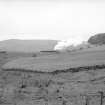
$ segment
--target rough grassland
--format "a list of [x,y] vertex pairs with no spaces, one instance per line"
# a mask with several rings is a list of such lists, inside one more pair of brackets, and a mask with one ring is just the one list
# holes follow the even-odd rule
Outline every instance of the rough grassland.
[[31,70],[35,71],[33,70],[50,72],[57,70],[63,70],[71,68],[82,67],[87,66],[100,65],[105,64],[105,50],[101,50],[99,51],[93,51],[81,52],[77,52],[61,53],[47,56],[31,57],[20,58],[12,61],[3,66],[4,69],[20,69]]
[[[13,55],[10,57],[9,53],[6,57],[6,59],[4,55],[5,62],[1,60],[3,65],[5,65],[1,67],[3,68],[0,73],[0,105],[102,105],[101,103],[105,104],[105,97],[104,99],[105,93],[105,50],[101,49],[99,50],[92,50],[84,51],[72,52],[55,54],[49,55],[33,58],[29,56],[24,56],[25,58],[24,57],[19,55],[19,56],[15,57],[20,59],[14,61],[11,61],[13,56],[13,60],[14,59]],[[72,69],[72,71],[67,72],[66,73],[65,69],[69,69],[70,70]],[[52,73],[56,70],[58,70],[58,72]],[[42,72],[35,72],[37,71],[44,71]],[[77,70],[74,73],[73,70]]]

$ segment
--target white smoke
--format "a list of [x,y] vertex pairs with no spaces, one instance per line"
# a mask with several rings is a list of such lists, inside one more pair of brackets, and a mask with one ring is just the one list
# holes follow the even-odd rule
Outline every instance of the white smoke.
[[75,47],[79,45],[83,42],[83,40],[78,38],[77,40],[76,38],[74,39],[62,40],[57,43],[57,45],[55,45],[54,50],[66,50],[68,47],[73,46]]

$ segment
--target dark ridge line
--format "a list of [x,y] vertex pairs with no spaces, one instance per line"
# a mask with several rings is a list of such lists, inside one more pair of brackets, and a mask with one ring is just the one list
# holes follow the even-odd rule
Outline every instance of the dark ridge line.
[[105,69],[105,64],[103,64],[101,65],[86,66],[82,67],[71,68],[63,70],[57,70],[50,72],[49,72],[44,71],[46,72],[42,71],[34,70],[36,71],[32,70],[18,69],[14,68],[16,69],[12,68],[14,69],[3,69],[1,70],[8,71],[14,71],[27,72],[38,73],[42,74],[40,73],[45,74],[56,74],[69,72],[73,73],[83,71],[87,71],[101,69]]

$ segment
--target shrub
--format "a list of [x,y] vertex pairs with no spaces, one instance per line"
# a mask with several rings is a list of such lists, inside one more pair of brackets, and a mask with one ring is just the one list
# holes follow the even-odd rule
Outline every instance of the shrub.
[[33,54],[32,57],[37,57],[37,54]]

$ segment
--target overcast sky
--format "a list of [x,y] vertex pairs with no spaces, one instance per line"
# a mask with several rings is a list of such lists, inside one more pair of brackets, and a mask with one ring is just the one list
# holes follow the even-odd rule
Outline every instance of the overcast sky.
[[78,38],[80,42],[81,39],[86,40],[91,36],[97,33],[101,33],[105,32],[105,0],[57,0],[0,0],[0,40],[8,39],[12,38],[33,39],[58,39],[62,40],[67,39]]

